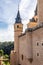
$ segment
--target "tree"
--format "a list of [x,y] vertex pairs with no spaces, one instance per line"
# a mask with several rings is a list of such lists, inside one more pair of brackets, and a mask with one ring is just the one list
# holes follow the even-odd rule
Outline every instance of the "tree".
[[14,48],[14,42],[10,42],[12,41],[8,42],[0,42],[1,43],[0,46],[0,50],[3,50],[4,52],[4,54],[10,55],[11,50],[15,49]]
[[0,56],[3,56],[4,52],[3,50],[0,50]]

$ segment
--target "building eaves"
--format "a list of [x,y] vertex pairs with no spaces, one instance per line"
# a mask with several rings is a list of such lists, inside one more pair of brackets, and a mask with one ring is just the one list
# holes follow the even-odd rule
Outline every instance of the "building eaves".
[[43,28],[43,24],[39,25],[38,25],[32,28],[27,28],[25,31],[25,33],[23,33],[20,35],[18,36],[21,37],[23,36],[26,35],[26,32],[32,32],[41,28]]
[[43,24],[39,25],[38,25],[32,28],[30,28],[26,29],[26,32],[32,32],[41,28],[43,28]]
[[18,36],[21,37],[25,35],[26,35],[26,33],[22,33],[22,34]]

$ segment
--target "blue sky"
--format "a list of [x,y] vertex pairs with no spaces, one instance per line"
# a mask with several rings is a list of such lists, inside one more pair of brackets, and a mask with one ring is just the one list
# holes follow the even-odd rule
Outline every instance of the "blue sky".
[[28,20],[34,16],[35,7],[36,9],[37,0],[0,0],[0,41],[11,41],[9,40],[13,41],[14,39],[14,26],[13,28],[15,21],[16,16],[17,14],[18,8],[18,4],[19,2],[19,7],[20,13],[22,20],[23,25],[24,23],[24,30],[26,28],[26,24],[30,21]]

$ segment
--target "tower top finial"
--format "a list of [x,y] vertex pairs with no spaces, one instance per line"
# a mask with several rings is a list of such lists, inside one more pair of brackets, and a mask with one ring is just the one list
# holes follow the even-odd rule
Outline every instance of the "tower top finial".
[[19,9],[19,2],[18,4],[18,11]]

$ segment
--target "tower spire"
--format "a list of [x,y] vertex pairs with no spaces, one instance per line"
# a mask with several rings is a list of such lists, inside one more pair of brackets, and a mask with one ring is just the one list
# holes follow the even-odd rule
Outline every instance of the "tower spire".
[[19,3],[18,6],[18,10],[15,23],[21,23],[21,19],[19,9]]

